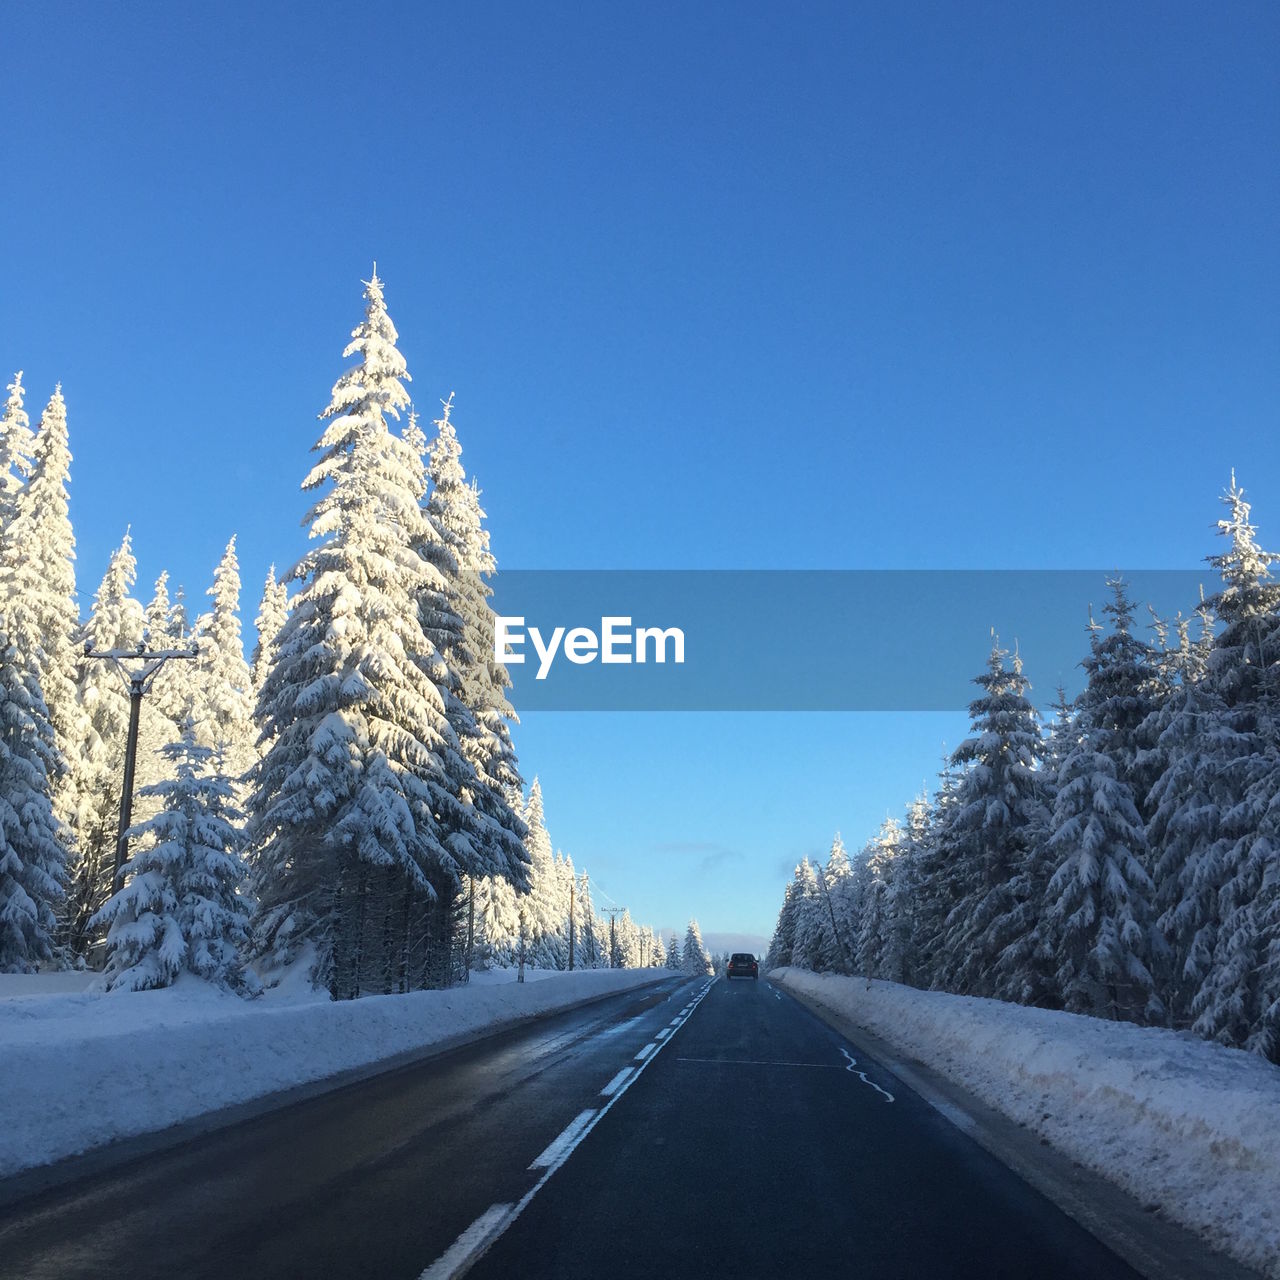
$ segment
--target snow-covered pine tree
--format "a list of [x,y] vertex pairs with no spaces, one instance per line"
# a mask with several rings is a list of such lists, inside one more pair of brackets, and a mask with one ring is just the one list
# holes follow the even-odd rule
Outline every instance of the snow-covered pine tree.
[[[1131,656],[1126,645],[1106,645],[1091,619],[1087,686],[1078,701],[1077,742],[1060,768],[1047,853],[1052,872],[1046,889],[1044,935],[1056,957],[1055,992],[1069,1011],[1135,1021],[1159,1021],[1164,1015],[1150,967],[1158,939],[1153,923],[1153,885],[1146,869],[1149,848],[1131,784],[1120,775],[1130,751],[1115,704],[1116,690],[1123,680],[1108,671],[1111,660],[1126,666]],[[1125,625],[1123,612],[1117,613],[1117,627]]]
[[[483,577],[494,569],[476,495],[464,482],[458,448],[446,405],[438,439],[429,451],[412,412],[403,438],[422,462],[422,513],[414,548],[437,573],[418,590],[421,627],[442,660],[431,667],[464,765],[453,781],[460,802],[458,826],[444,829],[443,841],[465,873],[504,876],[523,889],[527,884],[529,869],[522,841],[525,833],[518,806],[511,797],[519,795],[521,784],[505,718],[513,714],[505,698],[505,669],[492,662],[489,640],[492,624]],[[457,870],[445,867],[432,883],[439,909],[458,891]],[[428,477],[433,485],[427,497]]]
[[213,608],[197,620],[195,632],[198,653],[191,675],[193,702],[191,713],[196,742],[213,750],[217,770],[230,781],[238,798],[249,770],[256,761],[250,671],[244,657],[239,610],[241,584],[235,548],[237,539],[232,535],[215,570],[213,582],[207,593],[214,599]]
[[257,636],[251,659],[251,683],[255,701],[275,660],[279,634],[288,615],[289,607],[287,584],[276,581],[275,564],[269,567],[255,621]]
[[826,896],[819,882],[819,872],[807,856],[802,859],[798,869],[799,890],[795,905],[794,939],[791,964],[816,972],[825,968],[825,963],[834,946],[826,903]]
[[943,927],[944,980],[949,990],[962,994],[1023,998],[1032,984],[1029,963],[1039,910],[1032,884],[1033,839],[1046,827],[1043,781],[1037,767],[1044,743],[1018,657],[1007,667],[1008,653],[995,642],[989,656],[987,671],[973,681],[984,691],[970,706],[971,736],[955,750],[953,764],[962,769],[954,810],[944,834],[941,870],[951,882],[947,895],[952,904]]
[[918,946],[919,924],[917,914],[919,905],[924,856],[927,852],[931,812],[926,793],[922,792],[908,807],[901,835],[901,853],[896,865],[890,934],[886,946],[885,964],[887,973],[900,975],[892,979],[910,985],[921,985],[920,960]]
[[[85,659],[80,668],[78,702],[85,739],[72,764],[76,803],[72,818],[75,837],[75,856],[68,892],[66,932],[67,945],[74,956],[87,957],[102,936],[89,923],[111,895],[129,714],[129,693],[118,671],[107,660]],[[81,652],[87,647],[97,651],[134,650],[143,642],[144,610],[131,593],[138,572],[128,531],[112,556],[95,596],[90,614],[76,640]]]
[[527,942],[528,963],[538,968],[563,969],[567,967],[567,893],[562,903],[562,883],[556,869],[551,839],[546,827],[543,794],[539,778],[534,778],[523,817],[527,832],[524,845],[529,867],[528,919],[529,935]]
[[249,916],[238,889],[246,875],[232,784],[218,769],[215,750],[197,743],[195,722],[189,720],[180,739],[166,748],[172,774],[149,788],[157,813],[129,831],[132,850],[124,886],[102,907],[93,926],[108,926],[108,961],[103,980],[106,990],[142,990],[168,986],[185,971],[225,988],[251,994],[257,987],[256,979],[244,970],[241,955],[248,942]]
[[1193,1001],[1195,1031],[1225,1044],[1251,1047],[1266,1053],[1276,1051],[1268,1014],[1273,998],[1267,987],[1270,943],[1264,923],[1274,911],[1273,896],[1278,890],[1275,866],[1280,837],[1275,821],[1280,801],[1280,583],[1272,578],[1270,568],[1280,557],[1259,547],[1250,507],[1233,476],[1224,500],[1230,515],[1217,523],[1220,534],[1228,540],[1227,550],[1209,560],[1222,576],[1222,589],[1208,601],[1223,625],[1210,650],[1204,681],[1222,705],[1219,720],[1235,737],[1227,783],[1230,805],[1221,815],[1218,838],[1209,846],[1202,879],[1215,888],[1217,927],[1205,977]]
[[691,918],[687,927],[682,953],[684,972],[690,975],[709,976],[713,971],[710,959],[705,948],[697,921]]
[[903,849],[903,835],[900,821],[890,816],[884,821],[876,838],[868,848],[866,860],[866,883],[856,942],[857,969],[868,978],[879,978],[897,982],[901,981],[901,968],[891,964],[897,911],[898,879]]
[[[428,588],[422,596],[423,627],[440,649],[454,678],[449,713],[463,754],[475,773],[466,793],[472,807],[469,859],[481,874],[504,876],[523,890],[530,874],[522,841],[526,833],[520,814],[508,798],[523,788],[509,729],[516,717],[506,695],[510,682],[505,665],[493,660],[493,620],[488,581],[497,568],[476,487],[468,483],[461,462],[462,451],[451,419],[452,395],[444,403],[435,438],[426,450],[430,486],[420,553],[439,570],[443,588]],[[421,435],[413,418],[406,438],[421,449]]]
[[824,958],[826,968],[836,972],[852,972],[855,968],[859,904],[856,897],[854,873],[841,835],[838,831],[835,836],[819,881],[819,888],[823,893],[831,944]]
[[54,954],[55,908],[64,892],[65,856],[60,827],[53,812],[50,796],[50,772],[60,765],[54,735],[32,662],[14,646],[7,633],[7,620],[0,612],[0,972],[29,972]]
[[677,935],[674,931],[669,940],[666,951],[665,967],[670,970],[677,971],[683,971],[683,960]]
[[[1128,785],[1143,821],[1151,817],[1148,797],[1156,772],[1151,754],[1153,717],[1161,704],[1163,691],[1158,659],[1149,645],[1133,634],[1133,606],[1123,579],[1118,576],[1106,581],[1114,596],[1102,609],[1112,620],[1111,631],[1104,636],[1095,628],[1089,654],[1082,663],[1088,677],[1088,718],[1095,735],[1095,743],[1115,761],[1117,777]],[[1150,875],[1155,867],[1148,861],[1145,868]]]
[[6,527],[14,515],[17,495],[30,473],[33,442],[28,416],[24,408],[24,389],[22,385],[22,372],[18,371],[7,388],[8,394],[4,413],[0,418],[0,532]]
[[75,804],[71,764],[79,753],[83,732],[76,696],[77,656],[73,645],[79,622],[74,568],[75,542],[69,515],[67,487],[71,462],[65,403],[58,387],[44,410],[36,433],[27,483],[17,492],[0,536],[0,596],[7,611],[10,640],[31,662],[54,733],[57,758],[49,772],[55,814],[63,824],[70,820]]
[[458,783],[470,775],[447,717],[440,685],[449,678],[445,664],[423,631],[417,603],[426,587],[441,585],[438,572],[416,551],[423,533],[421,458],[386,422],[407,406],[405,364],[376,273],[365,287],[366,315],[343,354],[359,360],[340,377],[321,417],[329,422],[316,447],[321,456],[302,484],[306,491],[322,490],[307,518],[316,544],[286,577],[301,584],[278,640],[277,656],[259,694],[258,719],[269,746],[255,770],[251,800],[257,949],[282,963],[307,942],[315,946],[314,976],[337,998],[357,996],[366,977],[383,966],[367,962],[367,948],[385,936],[382,919],[370,920],[374,873],[396,875],[402,908],[395,965],[401,986],[415,966],[418,978],[445,981],[448,974],[431,959],[448,953],[453,919],[422,917],[417,905],[437,898],[430,878],[460,881],[461,867],[445,841],[467,823]]

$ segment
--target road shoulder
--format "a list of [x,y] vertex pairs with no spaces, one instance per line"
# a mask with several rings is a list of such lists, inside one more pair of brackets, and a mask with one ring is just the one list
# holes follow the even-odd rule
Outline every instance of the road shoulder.
[[936,1069],[904,1055],[880,1037],[855,1023],[852,1019],[770,977],[770,982],[874,1059],[975,1142],[993,1155],[1143,1275],[1155,1280],[1258,1280],[1261,1274],[1212,1249],[1200,1236],[1150,1210],[1119,1186],[1083,1166],[1017,1122],[993,1108]]

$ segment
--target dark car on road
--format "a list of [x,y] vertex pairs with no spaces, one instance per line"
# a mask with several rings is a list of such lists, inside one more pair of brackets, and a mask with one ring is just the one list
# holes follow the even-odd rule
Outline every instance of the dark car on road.
[[736,977],[749,977],[758,980],[758,963],[754,955],[743,953],[734,953],[730,958],[726,968],[726,977],[730,979]]

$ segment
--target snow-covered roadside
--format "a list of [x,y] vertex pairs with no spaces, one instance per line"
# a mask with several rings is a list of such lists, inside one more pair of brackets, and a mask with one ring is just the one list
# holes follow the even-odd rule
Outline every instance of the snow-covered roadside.
[[1280,1069],[1249,1053],[1210,1044],[1195,1036],[972,998],[789,968],[771,973],[773,981],[849,1018],[898,1050],[959,1082],[989,1105],[1035,1131],[1082,1164],[1115,1181],[1146,1204],[1157,1203],[1167,1217],[1200,1232],[1213,1246],[1272,1277],[1280,1274]]
[[5,1120],[0,1126],[0,1178],[123,1138],[160,1130],[194,1117],[460,1037],[481,1033],[672,975],[667,970],[529,971],[526,983],[515,983],[513,974],[479,975],[467,986],[334,1003],[296,978],[255,1001],[244,1001],[186,977],[167,990],[106,995],[89,992],[31,995],[32,980],[14,984],[0,978],[0,1078],[6,1082]]

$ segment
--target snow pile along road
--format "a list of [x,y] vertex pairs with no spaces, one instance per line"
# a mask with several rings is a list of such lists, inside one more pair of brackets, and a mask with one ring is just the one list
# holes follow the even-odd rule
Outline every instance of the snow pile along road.
[[1145,1204],[1156,1204],[1167,1217],[1200,1232],[1213,1246],[1276,1278],[1280,1273],[1280,1069],[1252,1054],[1211,1044],[1191,1035],[987,1000],[922,991],[899,985],[787,968],[770,975],[774,981],[868,1029],[901,1052],[958,1081],[992,1107],[1037,1132],[1074,1159],[1118,1183]]
[[194,1117],[408,1053],[479,1034],[672,975],[668,971],[646,970],[531,971],[523,985],[507,979],[508,973],[478,975],[468,986],[335,1003],[296,980],[249,1003],[187,977],[165,990],[105,995],[90,992],[34,995],[29,982],[8,992],[0,977],[0,1078],[6,1082],[7,1104],[0,1132],[0,1177],[131,1136],[158,1131]]

